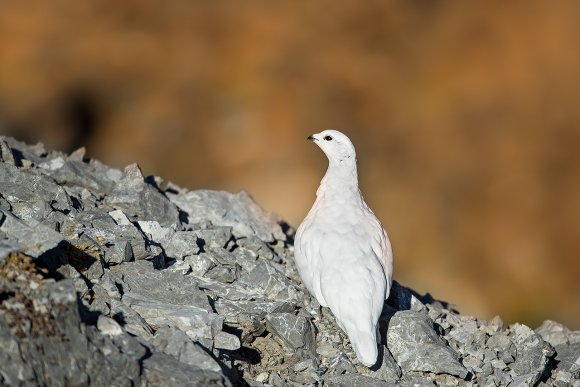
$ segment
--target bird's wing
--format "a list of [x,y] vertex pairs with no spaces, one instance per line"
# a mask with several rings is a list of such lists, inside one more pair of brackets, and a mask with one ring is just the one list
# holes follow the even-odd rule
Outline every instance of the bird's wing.
[[321,293],[320,286],[319,266],[322,264],[319,254],[320,248],[320,242],[324,235],[324,231],[316,221],[315,217],[308,215],[298,229],[295,238],[295,262],[302,281],[306,287],[316,298],[320,305],[324,306],[328,306]]
[[370,245],[375,255],[381,264],[387,281],[387,285],[385,298],[388,297],[390,289],[393,267],[393,255],[390,241],[381,223],[371,210],[367,208],[370,214],[367,216],[368,220],[365,224],[365,230],[368,234],[370,238]]

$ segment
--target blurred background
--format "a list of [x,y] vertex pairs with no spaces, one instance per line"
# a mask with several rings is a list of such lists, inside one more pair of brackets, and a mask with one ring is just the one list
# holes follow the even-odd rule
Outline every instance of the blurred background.
[[137,160],[146,174],[158,175],[190,189],[205,188],[249,191],[265,209],[278,213],[296,228],[314,201],[315,191],[326,167],[326,158],[305,136],[329,127],[345,131],[357,146],[361,186],[366,198],[389,232],[395,251],[395,278],[404,284],[457,305],[460,310],[487,319],[498,313],[506,322],[522,321],[534,327],[548,317],[580,330],[580,2],[568,1],[552,2],[332,1],[306,2],[157,2],[145,0],[79,2],[70,0],[36,1],[7,0],[0,2],[0,133],[68,152],[85,145],[89,156],[120,168]]

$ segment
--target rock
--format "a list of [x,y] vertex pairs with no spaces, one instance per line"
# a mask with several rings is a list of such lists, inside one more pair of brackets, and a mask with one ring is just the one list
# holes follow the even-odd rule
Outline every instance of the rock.
[[167,303],[145,297],[136,293],[130,292],[123,295],[122,302],[138,313],[151,327],[156,328],[166,325],[172,326],[181,329],[193,340],[206,339],[213,339],[216,334],[220,331],[223,323],[223,318],[214,313],[192,305],[183,305]]
[[2,136],[0,136],[0,161],[10,165],[16,166],[16,161],[13,154],[11,149],[6,142]]
[[377,379],[381,380],[390,381],[394,382],[400,379],[402,375],[401,369],[388,349],[388,348],[383,347],[379,353],[383,352],[382,353],[382,360],[379,368],[375,370],[371,369],[371,375]]
[[[395,385],[398,387],[421,387],[436,386],[435,381],[428,377],[421,376],[415,375],[406,375]],[[453,385],[452,383],[447,385]]]
[[458,355],[451,348],[446,345],[433,329],[433,324],[426,314],[409,310],[397,312],[390,320],[387,339],[388,347],[404,373],[421,371],[425,372],[444,373],[465,378],[469,372],[460,364]]
[[283,313],[291,313],[295,311],[295,307],[290,303],[279,301],[257,300],[238,300],[234,301],[223,298],[220,298],[212,305],[217,313],[225,317],[225,322],[237,324],[248,321],[251,316],[259,320],[264,319],[268,314]]
[[170,200],[189,215],[189,223],[199,223],[208,221],[215,225],[226,226],[231,226],[236,237],[244,237],[255,236],[266,242],[272,242],[277,239],[285,241],[286,237],[279,223],[279,219],[261,209],[245,191],[235,194],[222,191],[199,190],[182,193],[167,193]]
[[125,331],[133,335],[149,340],[153,335],[153,330],[149,324],[136,312],[128,306],[119,301],[113,300],[111,302],[111,315],[122,327]]
[[173,357],[167,354],[155,352],[148,358],[143,361],[143,371],[145,380],[140,386],[166,386],[170,387],[175,386],[231,386],[231,384],[221,372],[206,370],[180,362]]
[[[44,283],[31,293],[23,288],[15,288],[14,296],[5,299],[0,308],[0,359],[3,365],[0,374],[5,384],[16,385],[23,383],[38,385],[47,385],[86,384],[90,381],[98,385],[130,385],[139,384],[141,380],[139,363],[146,353],[145,349],[131,337],[127,336],[124,340],[116,341],[99,335],[93,327],[86,327],[80,321],[74,289],[71,280],[63,280],[56,283]],[[12,308],[21,300],[36,300],[30,308]]]
[[199,285],[195,278],[190,276],[185,276],[178,272],[174,272],[166,270],[154,270],[152,263],[142,260],[140,261],[130,262],[111,267],[111,273],[121,277],[123,281],[129,288],[134,297],[138,297],[144,300],[150,300],[173,305],[191,305],[209,311],[212,311],[207,297],[202,290],[200,290]]
[[233,351],[240,349],[241,346],[239,338],[237,336],[230,334],[226,332],[219,332],[214,338],[214,347],[218,349],[223,349]]
[[308,319],[302,316],[298,316],[288,313],[272,313],[266,317],[266,326],[268,330],[279,337],[293,350],[303,349],[309,351],[314,349],[314,339],[312,327]]
[[213,260],[208,256],[202,253],[202,254],[194,256],[189,256],[184,258],[185,262],[190,266],[192,275],[198,277],[202,277],[206,275],[210,269],[214,264]]
[[569,372],[576,375],[577,378],[580,379],[580,341],[569,345],[563,344],[556,346],[556,350],[557,354],[555,359],[558,363],[558,369],[564,371]]
[[190,231],[176,231],[171,228],[161,226],[157,221],[137,221],[138,224],[141,229],[148,237],[150,241],[154,242],[162,247],[166,256],[171,259],[177,259],[182,260],[186,257],[198,254],[200,250],[197,241],[197,237],[195,233]]
[[112,210],[114,211],[109,211],[108,213],[115,222],[117,225],[126,226],[131,225],[131,223],[123,211],[119,210]]
[[532,380],[531,385],[535,384],[540,379],[546,368],[549,358],[555,354],[554,348],[528,327],[521,324],[515,324],[510,327],[511,335],[517,350],[517,355],[514,362],[511,366],[511,368],[519,378],[514,378],[514,382],[528,383],[529,380]]
[[554,347],[555,347],[561,344],[568,344],[568,338],[571,334],[571,331],[569,329],[558,323],[550,320],[545,320],[540,327],[539,327],[534,331],[542,337],[542,339],[549,343]]
[[32,219],[39,221],[48,215],[54,208],[60,210],[69,211],[73,209],[73,204],[69,196],[66,191],[49,177],[37,170],[30,170],[25,173],[20,169],[12,165],[0,163],[0,195],[11,204],[13,215],[25,221]]
[[[328,363],[329,367],[334,373],[338,374],[351,373],[355,373],[356,369],[352,362],[348,358],[343,352],[338,352],[331,358],[330,358]],[[376,379],[385,380],[382,378],[382,374],[376,373],[378,374],[373,375]]]
[[394,386],[394,383],[390,383],[362,375],[352,374],[346,374],[342,375],[335,375],[329,376],[324,378],[325,384],[331,387],[390,387]]
[[213,227],[205,228],[195,229],[191,231],[195,236],[197,240],[198,246],[205,251],[214,248],[225,248],[229,242],[233,239],[232,227],[222,226],[211,226]]
[[173,357],[180,362],[206,370],[217,372],[221,372],[221,367],[210,354],[203,350],[201,346],[195,343],[188,337],[186,333],[179,329],[174,327],[165,326],[158,329],[150,342],[158,350]]
[[505,348],[509,348],[512,344],[512,342],[510,338],[505,333],[501,332],[499,332],[492,336],[487,340],[487,342],[486,346],[491,349],[497,351],[501,350]]
[[149,182],[146,182],[137,164],[133,164],[126,167],[122,177],[117,183],[111,193],[106,196],[105,203],[116,209],[120,209],[129,214],[136,217],[141,220],[154,220],[158,222],[162,225],[167,226],[179,223],[179,215],[177,209],[157,187]]
[[284,292],[288,287],[293,286],[289,279],[285,277],[283,273],[279,272],[272,264],[266,261],[262,261],[250,272],[239,279],[237,283],[252,292],[252,293],[260,295],[266,298],[284,301],[297,301]]
[[121,172],[107,167],[102,164],[94,162],[85,162],[82,160],[74,160],[69,157],[66,161],[62,158],[54,159],[48,162],[40,164],[40,167],[46,169],[51,177],[60,185],[65,186],[73,186],[85,188],[100,195],[108,194],[113,190],[121,178]]
[[120,325],[114,320],[110,318],[103,315],[99,315],[97,322],[97,327],[100,332],[106,335],[113,336],[117,336],[123,334],[123,331]]
[[518,376],[513,379],[511,383],[509,383],[508,387],[527,387],[534,386],[537,382],[539,378],[537,374],[534,372],[535,373],[530,373]]
[[[11,150],[15,161],[15,165],[19,167],[24,167],[26,163],[29,167],[33,164],[37,165],[47,160],[61,156],[58,152],[51,154],[47,153],[42,143],[38,143],[34,145],[28,145],[13,138],[2,136],[2,139]],[[28,160],[28,163],[24,162]]]
[[256,376],[255,381],[259,383],[265,383],[268,381],[269,375],[267,372],[262,372]]
[[[38,257],[47,251],[57,246],[63,239],[61,235],[53,230],[45,226],[33,219],[29,219],[26,223],[8,212],[0,211],[0,231],[19,244],[19,250],[33,257]],[[13,249],[7,246],[6,249]]]

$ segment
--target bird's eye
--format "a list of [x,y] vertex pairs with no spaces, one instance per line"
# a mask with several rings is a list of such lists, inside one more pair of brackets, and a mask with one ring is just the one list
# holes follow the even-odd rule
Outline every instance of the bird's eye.
[[324,140],[327,141],[331,141],[332,139],[332,137],[328,135],[324,137]]

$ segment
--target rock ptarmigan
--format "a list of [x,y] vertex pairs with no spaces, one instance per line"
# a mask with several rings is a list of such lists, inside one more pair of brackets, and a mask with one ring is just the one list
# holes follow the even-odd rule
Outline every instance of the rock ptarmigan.
[[328,169],[318,188],[316,201],[297,231],[295,239],[295,261],[302,281],[322,306],[330,308],[338,324],[347,335],[360,362],[369,367],[377,363],[378,320],[391,287],[392,265],[392,251],[389,239],[382,225],[364,201],[358,182],[355,148],[348,137],[337,130],[326,130],[308,137],[325,152],[329,161]]

